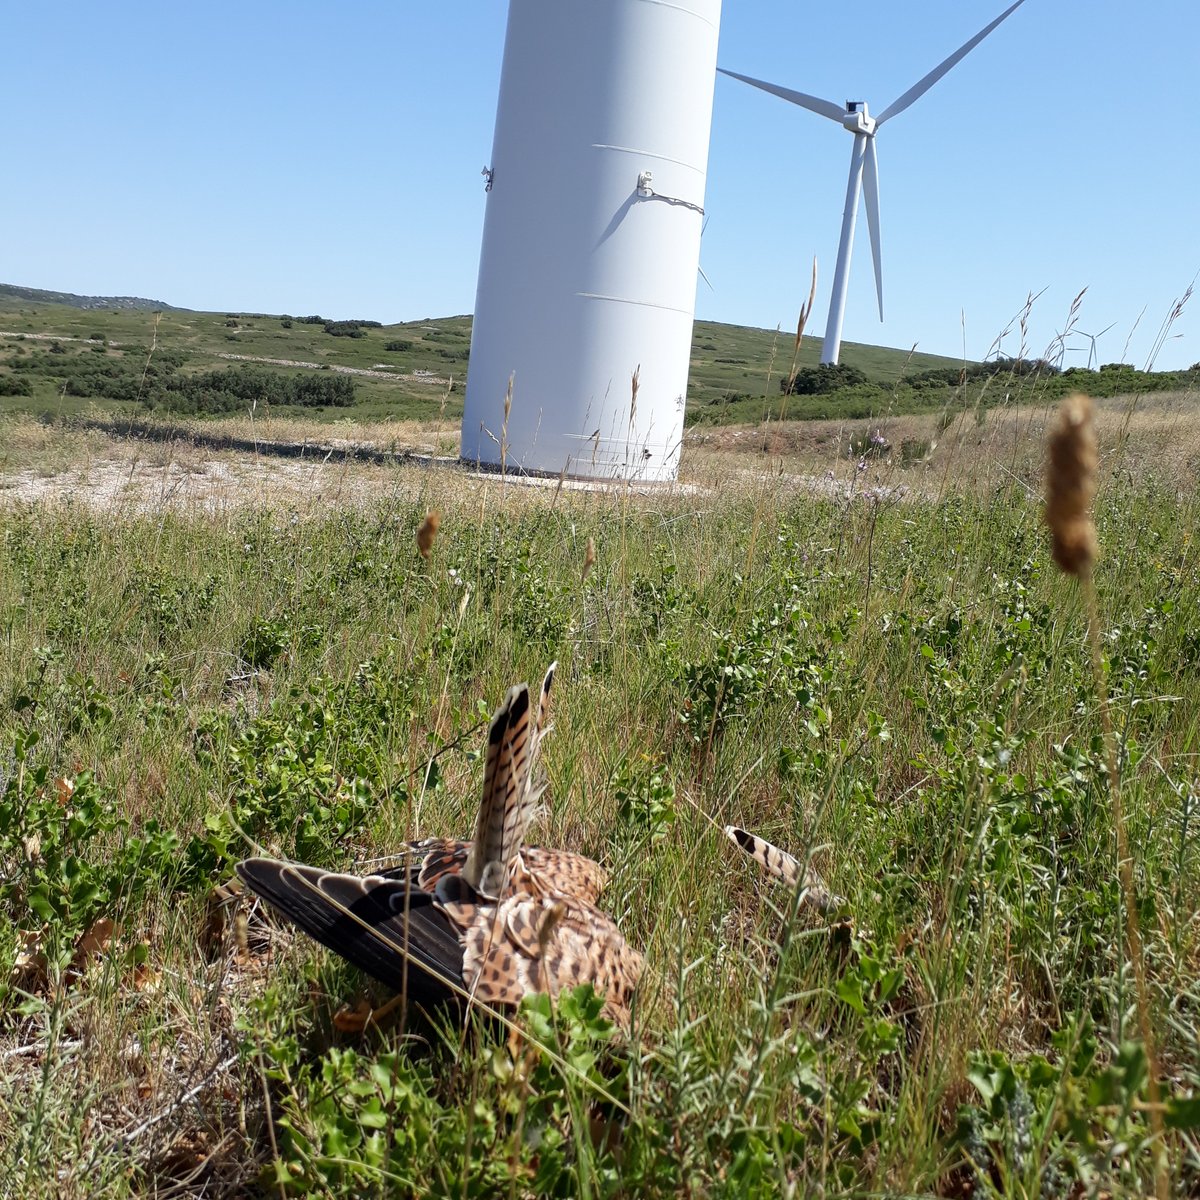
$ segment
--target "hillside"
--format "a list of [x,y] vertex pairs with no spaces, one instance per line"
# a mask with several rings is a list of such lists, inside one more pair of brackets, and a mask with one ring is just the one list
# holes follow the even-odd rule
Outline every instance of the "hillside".
[[[373,320],[331,320],[321,316],[196,312],[129,297],[83,297],[0,284],[0,410],[66,415],[98,407],[115,413],[140,414],[149,410],[196,416],[245,411],[256,404],[326,419],[350,415],[359,420],[459,418],[469,355],[472,318],[464,315],[385,325]],[[941,410],[1010,396],[1024,403],[1049,401],[1068,387],[1080,387],[1096,395],[1194,385],[1194,379],[1144,375],[1125,368],[1062,375],[1040,363],[981,366],[938,356],[845,342],[841,372],[836,378],[816,370],[820,340],[806,337],[796,364],[801,371],[800,394],[782,397],[780,385],[792,366],[793,333],[700,321],[695,324],[686,412],[688,424],[756,423],[767,417],[842,418]],[[990,379],[999,369],[1005,376],[994,388]],[[964,366],[972,383],[959,387]]]
[[31,305],[61,305],[85,310],[108,309],[131,311],[182,311],[160,301],[137,297],[119,296],[90,296],[25,287],[8,284],[0,284],[0,313]]
[[[325,368],[353,374],[355,416],[362,419],[458,416],[472,330],[470,316],[432,318],[390,325],[285,315],[196,312],[149,300],[124,297],[87,297],[0,284],[0,374],[0,409],[67,414],[97,405],[119,411],[143,408],[145,363],[190,375],[229,369],[253,359],[257,368],[288,376]],[[699,321],[695,325],[687,407],[690,421],[760,420],[767,406],[779,409],[781,378],[791,366],[792,333]],[[957,365],[954,360],[847,342],[843,355],[845,362],[862,370],[875,385],[890,389],[908,372]],[[818,360],[819,340],[806,337],[800,361],[810,366]],[[325,415],[337,415],[337,406],[325,406]]]

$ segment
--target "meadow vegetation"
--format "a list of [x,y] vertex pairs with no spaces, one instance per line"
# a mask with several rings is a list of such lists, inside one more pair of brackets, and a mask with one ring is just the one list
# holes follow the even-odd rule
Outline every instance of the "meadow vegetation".
[[[259,456],[5,420],[0,515],[0,1195],[826,1196],[1142,1196],[1155,1185],[1146,1055],[1138,1032],[1100,715],[1078,586],[1053,568],[1040,505],[1045,408],[980,404],[923,415],[692,431],[679,488],[576,491],[474,477],[449,467],[304,461],[304,487]],[[474,813],[485,719],[512,680],[537,678],[552,658],[561,663],[545,757],[551,788],[535,839],[599,857],[613,873],[604,904],[649,962],[629,1042],[612,1033],[587,991],[528,1003],[508,1030],[394,1013],[363,1029],[355,1006],[388,998],[342,962],[253,912],[220,920],[211,892],[253,848],[340,868],[378,861],[406,837],[468,831]],[[1166,1163],[1176,1195],[1200,1191],[1200,573],[1194,397],[1184,391],[1143,412],[1117,401],[1102,411],[1098,586],[1104,667],[1115,728],[1161,1079]],[[725,821],[756,830],[814,865],[846,905],[834,922],[813,918],[723,837]],[[87,468],[202,478],[245,462],[244,488],[190,503],[186,489],[146,486],[89,503]],[[24,471],[76,478],[55,503],[21,501]],[[431,507],[442,521],[428,561],[418,555],[413,534]],[[279,441],[304,439],[322,427],[276,419]]]

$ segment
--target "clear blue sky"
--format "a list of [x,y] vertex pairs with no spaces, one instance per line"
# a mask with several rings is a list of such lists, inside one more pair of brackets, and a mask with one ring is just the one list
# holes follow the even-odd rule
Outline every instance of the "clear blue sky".
[[[506,11],[504,3],[237,3],[88,5],[44,0],[2,7],[6,146],[0,200],[0,281],[83,293],[143,295],[186,307],[405,320],[471,311],[485,198],[479,169],[489,160]],[[1037,355],[1065,323],[1073,295],[1087,287],[1078,327],[1092,334],[1114,324],[1097,346],[1101,361],[1145,362],[1164,317],[1200,269],[1200,5],[1194,0],[1030,0],[879,137],[886,323],[877,321],[865,223],[860,221],[845,327],[846,339],[980,358],[1036,291],[1027,348]],[[717,82],[702,263],[714,290],[699,282],[698,317],[791,330],[815,253],[821,277],[811,331],[823,330],[852,139],[830,122],[724,77]],[[1005,7],[1005,0],[860,0],[852,6],[779,0],[725,0],[720,65],[837,101],[863,98],[878,112]],[[1156,362],[1161,369],[1200,361],[1200,296],[1189,304]],[[1087,339],[1077,338],[1067,363],[1086,363]],[[1021,349],[1016,323],[1002,348]]]

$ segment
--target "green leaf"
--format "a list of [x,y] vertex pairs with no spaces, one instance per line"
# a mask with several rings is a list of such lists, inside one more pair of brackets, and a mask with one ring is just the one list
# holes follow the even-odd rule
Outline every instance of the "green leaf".
[[1200,1094],[1187,1097],[1170,1097],[1165,1104],[1164,1123],[1168,1128],[1186,1130],[1200,1129]]
[[35,890],[31,891],[28,898],[29,907],[43,920],[49,922],[55,920],[57,916],[56,911],[48,896],[45,884],[38,886]]
[[856,974],[846,974],[837,982],[837,995],[855,1011],[865,1015],[866,1007],[863,996],[863,986],[861,978]]

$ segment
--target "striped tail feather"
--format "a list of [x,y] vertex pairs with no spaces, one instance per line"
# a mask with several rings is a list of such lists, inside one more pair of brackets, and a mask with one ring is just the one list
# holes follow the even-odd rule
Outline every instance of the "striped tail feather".
[[446,916],[434,906],[434,896],[412,886],[411,880],[340,874],[307,866],[254,857],[238,864],[235,871],[246,885],[306,933],[372,977],[424,1005],[435,1005],[463,992],[463,949]]
[[547,730],[550,694],[557,663],[550,666],[542,682],[536,716],[531,720],[531,702],[528,685],[522,683],[511,688],[489,726],[482,798],[471,849],[462,873],[467,882],[481,894],[493,898],[500,894],[509,865],[521,848],[544,784],[534,781],[533,772],[539,758],[541,740]]
[[795,857],[764,839],[737,826],[727,825],[725,831],[728,837],[768,872],[792,888],[802,886],[805,890],[802,902],[823,913],[827,913],[843,905],[842,899],[828,891],[819,876],[812,869],[806,870]]
[[[549,718],[550,694],[557,665],[555,661],[548,669],[542,681],[535,725],[531,735],[528,761],[523,769],[521,778],[516,781],[515,800],[516,808],[510,821],[513,827],[511,842],[517,852],[523,847],[527,834],[547,785],[545,773],[540,768],[541,742],[550,729]],[[511,864],[511,854],[505,865]],[[510,847],[507,839],[505,849]]]
[[529,760],[527,793],[537,785],[535,774],[540,756],[542,738],[550,731],[549,719],[550,693],[558,664],[556,660],[549,667],[543,679],[540,692],[536,723],[532,740]]
[[489,725],[482,795],[470,852],[461,874],[477,890],[494,895],[498,889],[488,869],[497,862],[503,868],[519,848],[521,831],[517,826],[517,782],[528,769],[531,730],[529,689],[525,683],[511,687]]

